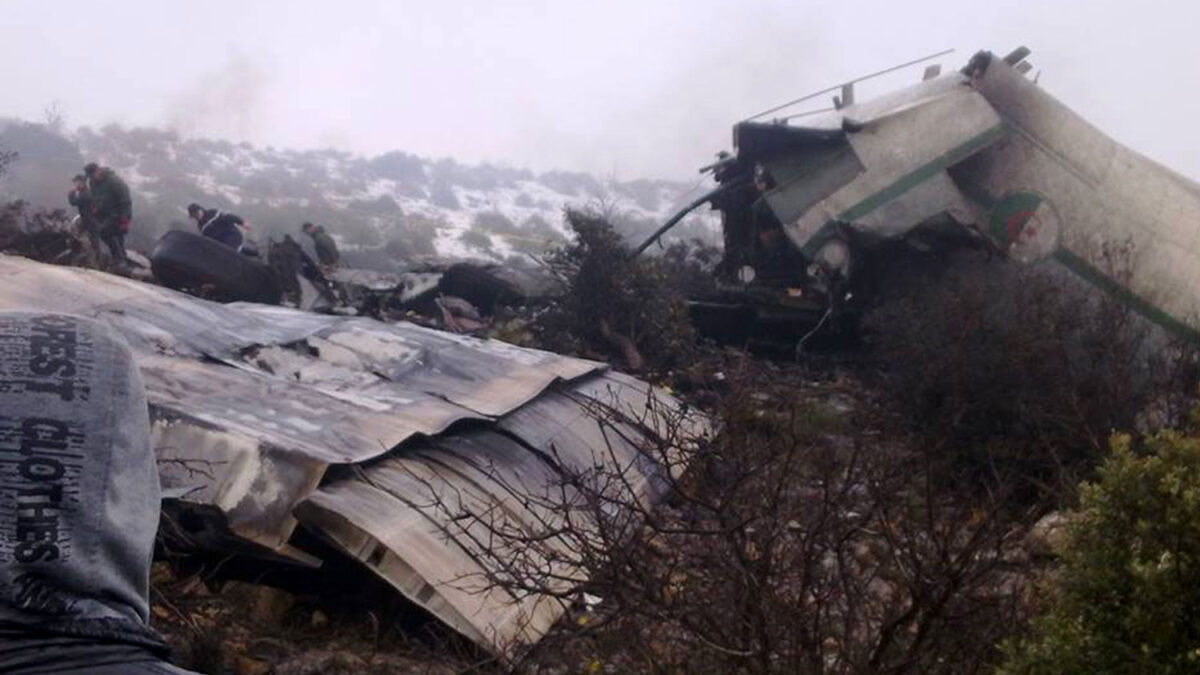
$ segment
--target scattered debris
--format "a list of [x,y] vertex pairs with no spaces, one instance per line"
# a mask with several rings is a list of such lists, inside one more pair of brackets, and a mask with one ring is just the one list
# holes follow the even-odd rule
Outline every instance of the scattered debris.
[[340,268],[325,274],[328,280],[339,285],[348,304],[362,308],[365,315],[378,316],[387,311],[402,311],[409,308],[426,304],[437,294],[442,276],[441,271],[420,271],[396,273],[386,273],[369,270]]
[[471,262],[460,262],[445,268],[439,288],[442,293],[462,298],[479,308],[484,314],[493,314],[499,306],[518,306],[534,304],[562,294],[564,288],[559,279],[544,269],[539,268]]
[[[533,596],[518,598],[466,589],[464,579],[488,575],[464,538],[423,508],[419,496],[432,482],[471,494],[476,509],[508,508],[510,500],[488,477],[490,471],[516,472],[530,489],[550,489],[562,461],[577,469],[636,459],[638,439],[655,434],[660,406],[676,409],[672,398],[630,377],[607,371],[603,364],[427,329],[408,323],[391,324],[250,303],[217,304],[155,286],[94,271],[50,266],[16,257],[0,256],[0,301],[6,308],[75,313],[105,321],[130,342],[145,380],[172,535],[195,547],[252,554],[317,566],[320,559],[292,543],[298,524],[312,529],[367,566],[415,602],[489,650],[508,656],[539,638],[566,608],[560,600]],[[590,408],[599,405],[631,421],[615,447]]]
[[190,232],[172,231],[161,237],[151,257],[154,279],[165,286],[219,302],[246,301],[267,304],[285,304],[309,311],[373,317],[384,320],[408,319],[429,326],[460,333],[478,334],[490,326],[492,317],[503,308],[522,311],[549,302],[563,291],[560,281],[546,269],[505,266],[490,263],[423,260],[410,271],[389,273],[372,270],[338,268],[322,271],[289,236],[280,242],[270,242],[267,263],[242,255],[229,248],[213,246],[213,242]]

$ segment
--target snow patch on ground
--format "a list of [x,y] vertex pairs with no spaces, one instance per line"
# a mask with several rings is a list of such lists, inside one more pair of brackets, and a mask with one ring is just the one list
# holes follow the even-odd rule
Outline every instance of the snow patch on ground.
[[[301,151],[175,139],[161,141],[159,146],[142,152],[157,152],[175,164],[186,161],[191,170],[182,174],[201,202],[207,194],[223,197],[236,206],[248,200],[276,207],[309,208],[310,199],[252,193],[242,187],[251,179],[279,180],[280,173],[306,182],[321,199],[338,210],[355,211],[351,217],[376,230],[382,242],[401,235],[414,220],[435,224],[434,245],[442,256],[498,260],[521,253],[513,246],[536,246],[548,239],[571,237],[563,216],[565,208],[592,208],[635,223],[638,231],[646,231],[670,217],[677,209],[693,199],[707,187],[662,181],[604,182],[582,174],[555,172],[537,177],[530,173],[499,167],[452,165],[473,185],[493,183],[499,186],[488,190],[451,183],[450,187],[460,208],[449,208],[433,203],[434,181],[452,180],[429,160],[421,160],[420,171],[412,170],[409,178],[383,177],[370,159],[337,151]],[[694,213],[676,231],[682,236],[719,232],[719,221],[714,213],[702,208]],[[155,199],[159,192],[146,189],[160,177],[147,174],[137,161],[122,173],[141,198]],[[400,208],[402,216],[371,212],[371,204],[389,196]],[[499,214],[512,223],[515,233],[501,221],[492,228],[477,227],[477,218]],[[468,231],[476,240],[485,236],[491,245],[482,250],[462,239]],[[524,237],[521,230],[537,227]]]

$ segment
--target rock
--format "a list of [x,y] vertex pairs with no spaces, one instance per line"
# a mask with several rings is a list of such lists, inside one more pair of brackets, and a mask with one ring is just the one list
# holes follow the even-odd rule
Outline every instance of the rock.
[[[302,654],[282,662],[278,666],[275,672],[279,675],[335,675],[343,673],[362,673],[370,663],[361,656],[340,651],[317,651]],[[397,670],[393,672],[407,672],[404,670]]]
[[329,623],[329,618],[325,613],[319,610],[313,612],[310,623],[313,628],[321,628]]
[[248,605],[251,619],[256,623],[262,625],[279,625],[296,602],[295,597],[286,591],[269,586],[238,582],[229,582],[222,590],[222,596],[235,598]]
[[171,616],[169,611],[161,605],[153,605],[151,608],[151,612],[156,619],[163,620],[167,620]]
[[1068,516],[1060,512],[1051,512],[1039,520],[1031,529],[1027,537],[1029,552],[1036,557],[1053,557],[1065,542],[1067,527],[1070,521]]
[[243,656],[239,656],[236,660],[235,665],[235,669],[238,675],[266,675],[271,672],[272,666],[267,662],[249,657]]

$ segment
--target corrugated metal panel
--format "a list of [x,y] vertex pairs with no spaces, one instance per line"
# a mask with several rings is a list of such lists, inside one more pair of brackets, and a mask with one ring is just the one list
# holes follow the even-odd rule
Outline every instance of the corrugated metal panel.
[[[662,468],[637,450],[644,437],[665,432],[662,412],[679,404],[635,379],[604,371],[602,364],[418,327],[249,304],[219,305],[169,290],[94,271],[52,266],[0,255],[0,308],[80,314],[109,323],[131,343],[146,384],[164,493],[222,516],[231,534],[275,554],[306,562],[311,558],[288,545],[298,517],[463,634],[500,654],[537,640],[563,611],[562,601],[478,587],[495,570],[495,559],[482,554],[477,526],[431,507],[435,497],[453,496],[462,509],[501,514],[506,522],[534,528],[569,516],[550,506],[552,490],[561,490],[560,472],[598,466],[628,474],[639,499],[652,500]],[[566,579],[573,578],[569,545],[549,540],[546,550]],[[598,405],[617,418],[601,426],[593,413]]]
[[273,549],[284,544],[291,532],[290,506],[304,497],[330,464],[361,462],[379,456],[413,436],[439,434],[458,421],[494,419],[528,402],[555,380],[575,378],[601,368],[600,364],[468,337],[447,334],[404,323],[389,325],[367,319],[317,315],[286,308],[247,304],[220,305],[155,286],[95,271],[46,265],[15,257],[0,256],[0,308],[74,313],[95,318],[114,326],[132,345],[144,375],[160,448],[171,460],[164,472],[165,487],[194,501],[219,505],[230,517],[234,532]]
[[[649,504],[663,485],[654,478],[665,469],[644,451],[649,433],[665,434],[666,406],[678,411],[674,400],[629,377],[605,373],[558,386],[501,419],[493,429],[459,433],[409,446],[383,460],[329,482],[298,507],[298,518],[374,569],[409,598],[431,610],[496,654],[511,655],[539,639],[566,609],[564,602],[547,596],[505,592],[489,582],[515,572],[504,565],[511,560],[522,571],[542,569],[541,581],[557,577],[553,589],[560,594],[571,590],[571,579],[584,580],[570,542],[552,536],[529,545],[504,550],[506,538],[493,536],[496,530],[541,534],[557,532],[569,518],[578,532],[595,526],[596,511],[582,504],[576,510],[568,477],[595,471],[608,478],[607,489],[622,492],[613,503],[627,503],[631,497]],[[617,519],[628,514],[604,513]]]

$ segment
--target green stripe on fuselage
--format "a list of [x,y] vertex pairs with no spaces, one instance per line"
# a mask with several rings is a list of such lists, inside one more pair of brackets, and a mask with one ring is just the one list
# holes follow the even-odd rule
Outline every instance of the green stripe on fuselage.
[[[1067,249],[1058,247],[1053,254],[1053,258],[1077,276],[1129,307],[1142,316],[1176,336],[1194,343],[1200,343],[1200,332],[1159,308],[1110,277],[1078,255]],[[978,205],[993,209],[1003,201],[991,195],[983,186],[971,183],[964,183],[959,186],[963,193]]]
[[838,223],[850,223],[867,215],[887,203],[899,197],[916,186],[931,178],[941,171],[964,160],[984,148],[1002,139],[1008,133],[1005,123],[1000,123],[972,138],[944,152],[933,159],[840,213],[836,218],[826,222],[801,248],[801,253],[810,260],[836,229]]
[[1100,289],[1123,304],[1128,306],[1142,316],[1180,338],[1196,343],[1200,343],[1200,332],[1141,297],[1079,256],[1064,248],[1058,248],[1053,255],[1055,260],[1090,284]]

